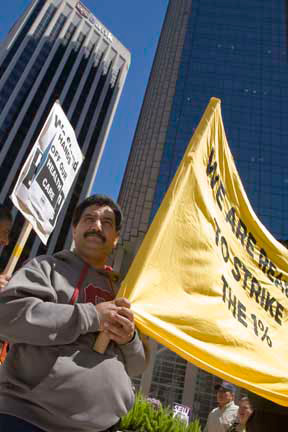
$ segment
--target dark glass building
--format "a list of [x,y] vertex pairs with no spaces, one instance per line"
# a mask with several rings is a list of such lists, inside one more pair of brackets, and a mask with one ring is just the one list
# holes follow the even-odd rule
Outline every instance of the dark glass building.
[[[124,210],[125,220],[121,255],[122,271],[126,270],[160,204],[182,158],[185,149],[211,97],[214,96],[222,100],[222,114],[229,144],[250,202],[262,222],[277,239],[288,239],[287,215],[288,211],[288,63],[287,59],[288,47],[288,3],[284,0],[275,1],[251,0],[234,1],[228,0],[170,0],[152,70],[120,193],[119,201]],[[143,378],[142,387],[153,396],[170,403],[176,401],[185,403],[194,407],[194,413],[204,420],[215,405],[213,394],[216,378],[190,365],[163,347],[154,346],[153,365]]]
[[287,33],[287,1],[265,2],[257,0],[234,2],[223,0],[215,2],[208,0],[193,0],[190,17],[188,22],[175,93],[160,168],[159,177],[153,202],[153,215],[157,209],[182,157],[185,148],[211,96],[218,96],[222,101],[222,111],[224,124],[230,146],[246,191],[252,205],[260,219],[276,238],[283,239],[288,237],[288,226],[285,215],[288,211],[288,153],[287,149],[288,135],[288,107],[286,102],[288,94]]
[[[85,156],[77,181],[63,208],[54,231],[49,240],[48,253],[70,246],[71,242],[70,228],[71,214],[78,201],[88,195],[92,188],[94,179],[126,77],[130,63],[130,53],[83,4],[76,0],[32,0],[28,8],[15,24],[0,47],[0,201],[12,206],[9,198],[21,168],[35,141],[55,100],[59,100],[75,131],[82,151]],[[23,259],[47,251],[35,235],[31,235],[21,258]],[[11,244],[2,255],[3,264],[10,254],[23,224],[23,217],[14,210],[15,222],[12,230],[13,236]]]

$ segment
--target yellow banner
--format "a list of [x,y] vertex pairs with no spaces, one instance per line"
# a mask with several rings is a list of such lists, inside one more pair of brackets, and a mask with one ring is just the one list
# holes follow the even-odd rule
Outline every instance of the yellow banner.
[[212,98],[192,139],[170,187],[131,267],[121,287],[121,295],[125,295],[131,301],[137,324],[142,331],[195,365],[275,402],[288,407],[288,331],[287,320],[288,298],[288,251],[267,230],[257,218],[247,198],[230,152],[222,123],[220,101]]

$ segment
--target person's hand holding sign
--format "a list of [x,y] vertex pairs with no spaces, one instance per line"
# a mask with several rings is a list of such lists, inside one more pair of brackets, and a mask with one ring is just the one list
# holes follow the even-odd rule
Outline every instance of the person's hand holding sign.
[[2,273],[1,275],[0,273],[0,290],[1,290],[5,287],[9,280],[10,280],[11,276],[10,276],[6,274]]

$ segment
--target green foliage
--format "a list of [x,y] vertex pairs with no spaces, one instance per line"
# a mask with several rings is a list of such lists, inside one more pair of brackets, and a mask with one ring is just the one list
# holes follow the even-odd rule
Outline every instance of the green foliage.
[[201,432],[201,428],[200,423],[197,419],[195,420],[187,426],[183,421],[178,418],[173,418],[173,413],[171,409],[162,407],[156,408],[139,393],[136,396],[135,403],[133,407],[126,416],[122,418],[120,428],[121,431],[154,432]]

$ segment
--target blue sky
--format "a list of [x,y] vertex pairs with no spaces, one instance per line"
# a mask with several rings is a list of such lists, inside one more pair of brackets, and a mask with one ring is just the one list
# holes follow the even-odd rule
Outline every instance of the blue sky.
[[[131,65],[120,101],[96,178],[93,191],[107,194],[113,197],[117,198],[129,153],[140,110],[149,76],[163,21],[169,0],[83,0],[83,2],[93,13],[131,52]],[[0,41],[3,39],[17,18],[25,9],[31,0],[8,0],[2,10],[0,18]]]

